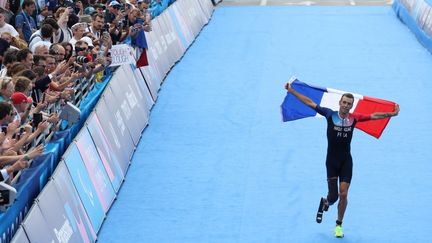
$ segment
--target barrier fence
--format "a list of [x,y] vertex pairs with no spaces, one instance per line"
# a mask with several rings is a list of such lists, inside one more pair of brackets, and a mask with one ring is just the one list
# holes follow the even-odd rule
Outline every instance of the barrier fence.
[[395,0],[392,6],[396,14],[401,21],[405,23],[408,27],[415,35],[421,44],[432,53],[432,0]]
[[[106,77],[103,82],[97,83],[80,105],[81,115],[79,121],[69,128],[55,133],[46,147],[46,152],[33,160],[30,168],[24,170],[19,181],[14,185],[18,191],[16,200],[5,213],[0,214],[0,242],[94,242],[106,215],[114,200],[127,172],[132,155],[148,122],[151,109],[157,99],[158,91],[165,77],[174,64],[180,59],[212,15],[214,7],[211,0],[177,0],[152,20],[153,31],[146,33],[147,41],[149,48],[148,53],[149,65],[137,69],[133,64],[120,66],[112,75]],[[141,54],[136,50],[137,57]]]

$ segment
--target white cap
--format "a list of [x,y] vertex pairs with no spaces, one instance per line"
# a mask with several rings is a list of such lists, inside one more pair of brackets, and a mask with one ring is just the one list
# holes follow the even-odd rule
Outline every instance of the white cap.
[[109,5],[110,6],[115,6],[119,5],[120,6],[121,5],[118,1],[114,0],[110,2]]
[[91,38],[86,36],[84,37],[83,37],[79,40],[86,42],[88,45],[89,46],[93,47],[93,43]]

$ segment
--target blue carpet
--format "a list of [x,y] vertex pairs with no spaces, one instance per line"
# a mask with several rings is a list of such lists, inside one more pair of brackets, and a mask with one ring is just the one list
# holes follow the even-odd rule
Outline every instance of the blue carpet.
[[282,124],[279,107],[286,93],[283,87],[286,81],[293,75],[306,82],[325,87],[330,87],[394,101],[401,105],[401,115],[392,119],[379,140],[356,130],[352,144],[354,172],[344,224],[345,238],[337,242],[430,242],[432,187],[432,151],[429,146],[432,142],[432,113],[427,112],[432,84],[432,57],[396,17],[390,7],[219,7],[194,44],[165,80],[156,105],[152,111],[149,127],[145,131],[117,200],[110,211],[99,235],[99,242],[204,243],[217,242],[256,243],[271,242],[336,242],[333,233],[337,209],[332,206],[320,225],[314,221],[319,198],[327,193],[325,166],[326,141],[325,134],[326,122],[321,119],[310,118]]

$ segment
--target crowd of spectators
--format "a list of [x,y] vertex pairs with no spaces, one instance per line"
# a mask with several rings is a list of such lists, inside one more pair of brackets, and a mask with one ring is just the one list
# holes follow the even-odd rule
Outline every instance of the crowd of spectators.
[[0,181],[4,181],[13,176],[20,170],[28,166],[28,161],[44,152],[44,139],[38,139],[58,129],[59,117],[62,105],[73,99],[78,91],[77,84],[101,79],[111,62],[110,53],[111,47],[128,39],[134,40],[140,33],[151,30],[151,15],[148,10],[152,0],[93,0],[70,1],[66,0],[7,0],[0,8],[0,98]]

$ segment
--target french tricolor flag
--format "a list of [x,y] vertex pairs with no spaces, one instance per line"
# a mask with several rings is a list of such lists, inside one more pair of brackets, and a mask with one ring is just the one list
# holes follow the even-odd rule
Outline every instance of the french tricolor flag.
[[[293,89],[308,97],[321,106],[329,108],[335,111],[339,111],[339,101],[342,95],[347,92],[329,88],[325,88],[309,85],[300,81],[295,78],[291,78],[290,82]],[[395,103],[393,102],[357,94],[352,93],[355,99],[351,113],[370,114],[377,112],[393,112],[395,109]],[[290,121],[308,117],[319,116],[316,111],[305,105],[296,98],[295,96],[288,92],[281,106],[283,121]],[[379,138],[384,130],[390,119],[389,117],[384,119],[376,120],[372,120],[364,122],[358,122],[355,127],[377,138]]]

